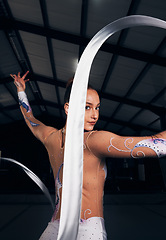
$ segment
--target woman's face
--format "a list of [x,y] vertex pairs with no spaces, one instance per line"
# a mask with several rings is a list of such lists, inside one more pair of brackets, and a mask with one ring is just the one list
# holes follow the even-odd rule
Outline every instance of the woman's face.
[[[87,92],[86,104],[85,111],[84,126],[84,130],[89,131],[93,130],[94,127],[97,121],[98,121],[99,115],[100,101],[98,93],[93,89],[88,89]],[[68,114],[68,110],[69,104],[67,103],[65,103],[64,107],[66,115]]]
[[93,89],[88,89],[87,92],[86,104],[85,111],[84,128],[84,130],[89,131],[93,130],[94,127],[97,121],[98,121],[99,115],[100,101],[98,93]]

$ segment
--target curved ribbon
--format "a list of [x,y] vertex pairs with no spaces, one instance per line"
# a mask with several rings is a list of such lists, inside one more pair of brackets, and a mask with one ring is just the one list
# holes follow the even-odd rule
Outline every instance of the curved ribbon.
[[67,123],[64,158],[63,181],[62,201],[61,210],[60,225],[59,229],[58,240],[76,240],[78,231],[81,206],[82,185],[83,169],[83,148],[84,118],[85,108],[87,89],[88,80],[91,67],[94,58],[99,49],[104,42],[112,35],[118,31],[122,30],[126,28],[134,27],[139,26],[150,26],[162,28],[166,29],[166,22],[152,17],[135,15],[119,19],[109,24],[98,32],[92,39],[84,51],[79,62],[75,75],[71,93],[70,98],[69,109]]
[[2,160],[14,163],[15,164],[21,168],[33,181],[37,184],[44,193],[50,202],[51,205],[54,211],[54,204],[47,188],[44,183],[40,180],[38,176],[34,174],[31,170],[24,165],[19,162],[15,160],[14,159],[1,157],[0,160]]

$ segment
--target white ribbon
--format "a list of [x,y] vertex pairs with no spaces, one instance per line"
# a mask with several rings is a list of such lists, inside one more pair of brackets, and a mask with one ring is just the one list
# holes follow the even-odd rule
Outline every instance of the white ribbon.
[[1,157],[0,160],[2,160],[10,162],[15,164],[21,168],[33,181],[37,184],[44,193],[50,202],[53,209],[54,211],[54,204],[47,188],[43,182],[39,179],[40,178],[28,168],[26,166],[15,160],[14,159]]
[[78,231],[81,207],[82,188],[83,166],[83,149],[84,127],[84,118],[85,108],[87,89],[88,80],[91,67],[94,58],[99,49],[104,42],[112,35],[117,32],[126,28],[134,27],[139,26],[150,26],[162,28],[166,29],[166,22],[158,19],[146,16],[132,15],[134,16],[130,16],[122,18],[109,24],[98,32],[92,39],[84,51],[79,62],[75,75],[69,103],[69,111],[67,120],[67,124],[65,146],[64,160],[63,177],[62,202],[61,211],[59,232],[58,236],[58,240],[76,240]]

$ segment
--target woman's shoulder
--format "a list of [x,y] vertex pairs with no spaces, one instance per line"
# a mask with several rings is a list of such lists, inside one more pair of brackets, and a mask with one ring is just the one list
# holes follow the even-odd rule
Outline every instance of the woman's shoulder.
[[84,138],[90,138],[88,137],[95,133],[99,131],[97,130],[94,130],[90,131],[84,132]]
[[89,150],[90,150],[90,146],[94,144],[97,140],[101,139],[102,135],[103,135],[104,131],[97,130],[94,130],[86,132],[84,134],[84,141],[85,147],[86,145]]
[[114,135],[112,132],[100,130],[101,131],[92,131],[88,133],[85,133],[85,145],[89,150],[90,151],[96,156],[100,158],[106,155],[107,149],[110,144],[110,140],[115,137],[115,133]]
[[108,136],[113,135],[111,136],[116,135],[111,132],[102,130],[92,130],[94,131],[89,131],[84,133],[84,137],[89,139],[89,138],[93,139],[91,138],[95,139],[96,137],[98,139],[100,137],[110,135]]

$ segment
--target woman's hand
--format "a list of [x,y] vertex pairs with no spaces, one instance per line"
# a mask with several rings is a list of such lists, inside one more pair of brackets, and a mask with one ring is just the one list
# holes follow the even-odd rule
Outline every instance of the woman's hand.
[[9,75],[14,79],[14,84],[16,85],[17,89],[18,92],[23,91],[25,91],[26,85],[25,83],[28,81],[29,81],[29,79],[25,79],[27,75],[29,72],[28,70],[21,78],[20,73],[19,71],[18,75],[12,74]]

